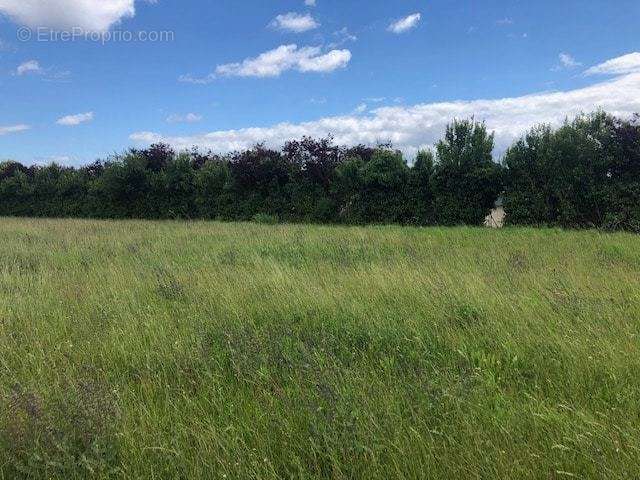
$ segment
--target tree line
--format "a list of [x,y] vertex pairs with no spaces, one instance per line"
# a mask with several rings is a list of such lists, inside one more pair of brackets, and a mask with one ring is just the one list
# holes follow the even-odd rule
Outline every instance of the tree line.
[[331,138],[290,141],[279,151],[259,145],[247,150],[224,155],[195,150],[178,153],[165,144],[153,145],[146,149],[132,149],[123,154],[79,168],[56,165],[27,167],[12,161],[0,163],[0,216],[167,219],[214,219],[228,221],[300,222],[353,224],[460,225],[481,225],[498,198],[502,198],[508,224],[640,231],[640,116],[627,120],[602,112],[579,116],[556,129],[546,125],[535,127],[508,149],[499,163],[494,161],[494,135],[474,119],[453,121],[435,148],[419,152],[411,164],[390,145],[343,147],[334,145]]

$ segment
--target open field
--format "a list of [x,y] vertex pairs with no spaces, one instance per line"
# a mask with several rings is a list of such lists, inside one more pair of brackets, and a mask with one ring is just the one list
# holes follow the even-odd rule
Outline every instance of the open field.
[[352,228],[242,224],[67,221],[0,219],[0,478],[310,479],[527,478],[640,478],[640,236],[525,229],[418,229],[391,227]]

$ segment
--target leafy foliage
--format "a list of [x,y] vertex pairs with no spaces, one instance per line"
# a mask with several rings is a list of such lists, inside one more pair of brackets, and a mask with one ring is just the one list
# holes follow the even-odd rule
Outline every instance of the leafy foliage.
[[640,231],[640,120],[625,121],[600,112],[586,116],[581,116],[555,130],[546,125],[535,127],[507,151],[502,166],[494,161],[494,137],[483,124],[473,120],[454,120],[434,149],[419,152],[412,164],[390,145],[337,147],[330,138],[316,140],[308,137],[286,143],[280,151],[262,145],[223,156],[195,150],[177,153],[167,145],[154,145],[76,169],[57,165],[27,167],[15,162],[0,162],[0,216],[58,217],[250,220],[263,217],[288,222],[361,224],[480,225],[501,196],[510,225],[545,225],[575,228],[601,228]]
[[512,224],[551,225],[573,228],[586,228],[599,227],[640,231],[640,125],[637,118],[630,122],[617,119],[603,112],[599,112],[588,116],[581,116],[554,131],[548,126],[534,128],[507,152],[505,159],[506,170],[505,201],[508,222]]
[[436,145],[438,160],[431,181],[431,187],[435,196],[435,207],[436,223],[445,225],[481,224],[493,206],[502,189],[500,168],[493,160],[494,137],[488,133],[485,125],[471,120],[455,121],[447,127],[445,138]]

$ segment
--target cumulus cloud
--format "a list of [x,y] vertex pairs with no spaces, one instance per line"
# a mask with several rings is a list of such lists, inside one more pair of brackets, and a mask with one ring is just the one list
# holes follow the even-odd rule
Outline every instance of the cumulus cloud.
[[17,76],[22,76],[28,74],[40,74],[44,72],[40,65],[38,61],[34,60],[30,60],[22,63],[17,67],[16,72]]
[[391,32],[398,34],[406,32],[416,27],[420,22],[422,17],[420,13],[416,13],[393,22],[389,25],[388,30]]
[[280,15],[279,15],[271,22],[270,26],[273,28],[284,31],[296,33],[301,33],[318,28],[321,25],[309,14],[300,14],[292,12]]
[[203,119],[202,115],[197,114],[193,113],[188,113],[184,115],[175,114],[171,115],[166,119],[167,123],[197,123]]
[[[640,111],[640,70],[587,87],[568,91],[547,92],[511,98],[458,101],[378,108],[364,115],[334,116],[300,124],[282,123],[269,127],[218,131],[192,136],[174,136],[151,132],[138,132],[131,135],[131,140],[144,144],[166,142],[178,148],[197,146],[215,151],[226,152],[250,147],[258,142],[265,142],[270,146],[280,146],[286,141],[304,136],[323,137],[331,133],[339,144],[374,144],[379,141],[390,141],[410,156],[420,149],[434,144],[442,135],[446,125],[452,118],[467,118],[473,116],[477,119],[486,121],[488,128],[496,133],[497,153],[502,152],[529,128],[539,123],[559,124],[567,117],[602,108],[613,114],[626,117]],[[615,60],[602,65],[617,65],[624,62]]]
[[351,59],[351,52],[347,50],[332,50],[326,53],[322,53],[322,47],[299,47],[295,44],[283,45],[275,49],[265,52],[254,58],[248,58],[241,62],[218,65],[215,72],[201,78],[184,75],[178,79],[183,82],[202,84],[210,83],[219,77],[277,77],[286,71],[294,70],[305,73],[326,73],[345,67]]
[[621,75],[640,72],[640,55],[639,51],[616,58],[612,59],[589,69],[584,73],[587,75]]
[[4,14],[16,23],[34,28],[43,27],[64,30],[70,30],[77,28],[90,32],[105,32],[113,25],[125,18],[135,16],[134,0],[0,0],[0,14]]
[[305,5],[311,7],[315,7],[316,5],[316,0],[305,0]]
[[75,126],[92,121],[94,118],[94,112],[89,112],[87,113],[83,113],[72,115],[65,116],[57,120],[57,125],[68,126]]
[[300,55],[295,68],[302,72],[324,73],[333,71],[346,66],[351,59],[351,52],[345,49],[339,50],[332,50],[325,54],[320,54],[320,49],[313,47],[305,47]]
[[17,133],[26,131],[30,129],[30,126],[22,124],[18,124],[20,125],[4,126],[0,126],[0,136],[8,135],[9,134],[13,133]]

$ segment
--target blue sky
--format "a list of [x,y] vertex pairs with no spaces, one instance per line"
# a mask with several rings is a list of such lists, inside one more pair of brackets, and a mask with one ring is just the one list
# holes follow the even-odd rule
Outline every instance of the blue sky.
[[[56,161],[67,164],[83,164],[130,147],[163,140],[183,149],[193,144],[221,151],[244,147],[260,140],[277,146],[289,138],[332,133],[341,144],[391,140],[409,155],[435,141],[450,118],[474,115],[496,131],[499,151],[531,125],[541,122],[558,123],[566,115],[602,107],[625,116],[640,110],[640,5],[638,0],[489,1],[411,0],[315,0],[243,0],[0,0],[0,156],[28,163]],[[154,41],[125,41],[141,33],[164,37]]]

